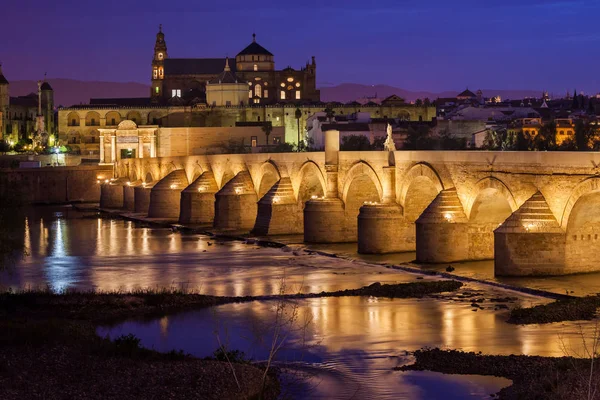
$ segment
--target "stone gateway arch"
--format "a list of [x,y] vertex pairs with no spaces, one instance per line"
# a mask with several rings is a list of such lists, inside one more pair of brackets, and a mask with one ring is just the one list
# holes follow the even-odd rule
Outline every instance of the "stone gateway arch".
[[115,163],[115,175],[112,181],[101,184],[101,208],[124,209],[149,217],[196,225],[211,226],[220,231],[251,232],[257,235],[303,234],[305,242],[322,243],[358,242],[358,252],[376,254],[416,251],[418,262],[443,263],[467,260],[494,259],[496,275],[558,275],[600,270],[600,153],[584,152],[389,151],[347,152],[339,150],[339,131],[326,131],[324,152],[213,155],[158,158],[125,159]]

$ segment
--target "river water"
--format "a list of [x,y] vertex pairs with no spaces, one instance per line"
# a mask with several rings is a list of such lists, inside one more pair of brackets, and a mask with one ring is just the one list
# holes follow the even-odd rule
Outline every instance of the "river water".
[[[426,299],[386,299],[351,297],[320,298],[281,303],[273,301],[234,304],[173,315],[150,321],[128,321],[116,326],[99,328],[99,334],[114,337],[132,332],[141,339],[144,346],[162,351],[177,349],[202,357],[211,355],[221,342],[230,348],[244,351],[247,357],[259,361],[267,358],[276,326],[280,326],[282,347],[277,354],[278,365],[285,365],[285,392],[295,399],[331,398],[336,399],[446,399],[485,398],[511,383],[503,378],[447,375],[428,372],[394,372],[393,367],[411,362],[409,352],[426,346],[459,349],[494,354],[534,354],[556,356],[581,353],[581,335],[589,336],[594,323],[568,323],[526,326],[516,326],[505,323],[508,311],[494,306],[489,298],[511,296],[517,299],[508,306],[538,304],[549,300],[470,283],[457,293]],[[407,255],[362,258],[353,253],[350,246],[326,246],[319,249],[345,254],[355,260],[327,257],[301,250],[265,248],[234,241],[217,241],[205,236],[149,227],[139,223],[102,217],[98,213],[77,211],[67,207],[41,207],[28,210],[16,232],[21,235],[29,254],[9,269],[0,272],[0,285],[12,289],[49,286],[57,290],[68,288],[110,290],[172,287],[209,294],[237,296],[271,294],[281,292],[318,292],[360,287],[376,282],[387,283],[410,282],[423,277],[378,265],[371,262],[399,262],[385,257],[411,258]],[[479,309],[471,307],[471,300],[459,297],[468,292],[476,292],[484,301]],[[464,271],[482,271],[477,263],[459,265]],[[559,287],[554,282],[540,285]],[[278,319],[277,308],[284,311]]]

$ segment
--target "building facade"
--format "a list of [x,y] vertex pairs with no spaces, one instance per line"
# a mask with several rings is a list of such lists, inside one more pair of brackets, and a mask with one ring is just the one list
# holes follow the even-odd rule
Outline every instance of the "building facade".
[[2,120],[0,123],[0,139],[14,144],[23,139],[30,139],[36,129],[36,117],[38,114],[39,100],[41,95],[41,114],[44,118],[44,126],[45,130],[51,137],[55,136],[57,131],[55,118],[54,103],[54,93],[50,84],[45,79],[38,88],[38,93],[33,92],[26,96],[10,97],[10,83],[3,74],[2,69],[0,64],[0,112],[2,115]]
[[150,96],[154,104],[188,105],[207,103],[207,82],[214,81],[226,68],[238,78],[239,83],[247,84],[244,99],[230,105],[238,106],[249,104],[265,104],[315,102],[320,101],[320,92],[316,87],[316,63],[314,55],[301,69],[295,69],[289,66],[281,70],[276,70],[274,55],[258,43],[254,34],[252,42],[236,55],[234,62],[230,62],[225,58],[196,58],[192,59],[172,58],[168,54],[164,33],[161,26],[156,36],[151,72],[151,91]]

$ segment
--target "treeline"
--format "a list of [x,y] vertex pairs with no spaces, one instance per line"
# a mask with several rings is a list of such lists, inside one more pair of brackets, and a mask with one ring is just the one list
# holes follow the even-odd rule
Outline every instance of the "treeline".
[[554,121],[548,122],[541,127],[537,135],[532,135],[523,132],[511,133],[504,131],[495,132],[495,131],[488,132],[484,142],[483,149],[489,150],[522,151],[595,151],[600,150],[600,138],[597,134],[597,127],[589,123],[581,120],[577,120],[574,129],[574,134],[562,141],[558,140],[557,124]]

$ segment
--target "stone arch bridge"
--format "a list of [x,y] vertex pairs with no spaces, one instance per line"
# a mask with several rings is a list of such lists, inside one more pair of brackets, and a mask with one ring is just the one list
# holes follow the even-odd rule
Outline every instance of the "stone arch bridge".
[[495,259],[496,275],[555,275],[600,270],[600,153],[447,151],[339,152],[339,131],[327,131],[325,152],[301,153],[215,155],[120,160],[115,166],[115,177],[101,187],[101,208],[124,208],[154,218],[174,220],[184,224],[209,225],[224,231],[252,231],[259,235],[304,234],[304,241],[315,243],[358,242],[358,251],[364,253],[382,253],[416,251],[418,261],[440,263],[464,260]]

